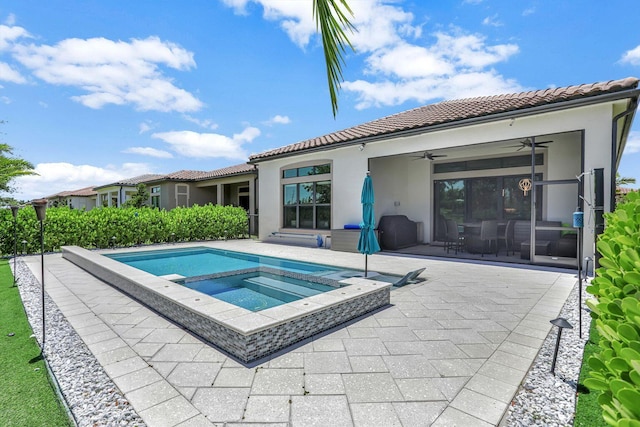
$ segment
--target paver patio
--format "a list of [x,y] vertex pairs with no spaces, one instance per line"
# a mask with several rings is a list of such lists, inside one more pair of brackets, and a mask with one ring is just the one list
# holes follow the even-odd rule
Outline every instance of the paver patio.
[[[324,333],[247,367],[55,254],[45,256],[46,290],[138,413],[149,426],[197,426],[254,424],[259,423],[275,426],[405,426],[498,425],[551,327],[549,320],[557,316],[577,279],[570,271],[533,269],[377,254],[369,257],[369,267],[378,271],[401,274],[424,266],[423,282],[392,290],[390,306]],[[208,243],[216,247],[362,269],[364,256],[321,249],[283,246],[246,240]],[[40,274],[40,257],[23,258],[37,278]]]

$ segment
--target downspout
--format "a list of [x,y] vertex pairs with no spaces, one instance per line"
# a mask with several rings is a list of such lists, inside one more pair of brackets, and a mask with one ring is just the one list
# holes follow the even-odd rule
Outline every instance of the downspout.
[[123,202],[123,186],[120,186],[118,198],[118,207],[122,206]]
[[616,177],[618,157],[619,153],[617,147],[618,121],[624,117],[633,114],[637,107],[637,99],[633,99],[630,104],[628,109],[617,115],[612,120],[612,129],[611,152],[611,167],[610,174],[611,172],[610,183],[610,211],[613,212],[616,206]]

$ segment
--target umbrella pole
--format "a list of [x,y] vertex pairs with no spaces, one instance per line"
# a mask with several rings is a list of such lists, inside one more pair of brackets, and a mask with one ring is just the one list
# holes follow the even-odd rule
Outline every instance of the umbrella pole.
[[367,264],[368,256],[369,255],[365,254],[365,274],[364,276],[366,279],[367,275]]

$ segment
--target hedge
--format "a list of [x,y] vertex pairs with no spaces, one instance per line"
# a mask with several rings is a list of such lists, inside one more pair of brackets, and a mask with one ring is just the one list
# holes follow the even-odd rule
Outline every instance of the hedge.
[[[146,244],[187,241],[196,241],[239,238],[248,236],[248,227],[246,211],[239,207],[214,205],[209,204],[204,206],[195,206],[188,208],[178,208],[168,211],[151,208],[121,208],[107,207],[87,211],[71,209],[67,207],[53,207],[47,209],[44,224],[44,240],[45,252],[59,251],[62,245],[75,245],[87,248],[125,247]],[[18,210],[17,223],[17,254],[32,254],[40,252],[40,226],[33,208],[29,206]],[[14,254],[14,220],[10,209],[0,209],[0,255],[5,256]]]
[[584,383],[589,389],[602,391],[598,401],[603,410],[603,417],[606,423],[613,426],[628,427],[640,427],[640,192],[629,193],[624,203],[619,204],[615,212],[606,214],[606,231],[599,237],[597,248],[602,257],[594,279],[586,290],[596,297],[587,301],[597,329],[601,336],[599,343],[599,352],[589,359],[590,374]]

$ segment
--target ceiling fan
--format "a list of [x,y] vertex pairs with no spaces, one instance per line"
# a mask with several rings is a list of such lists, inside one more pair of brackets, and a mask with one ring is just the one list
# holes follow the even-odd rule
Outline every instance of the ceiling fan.
[[[530,138],[527,138],[519,142],[518,145],[508,146],[511,147],[517,147],[519,148],[515,151],[520,151],[526,148],[532,148],[533,144]],[[536,148],[547,148],[546,144],[553,142],[552,140],[547,140],[549,141],[544,141],[536,142],[535,145]]]
[[447,157],[447,155],[439,155],[431,153],[427,151],[425,151],[422,155],[416,156],[411,156],[415,159],[414,160],[426,159],[431,160],[433,161],[436,158],[443,157]]

